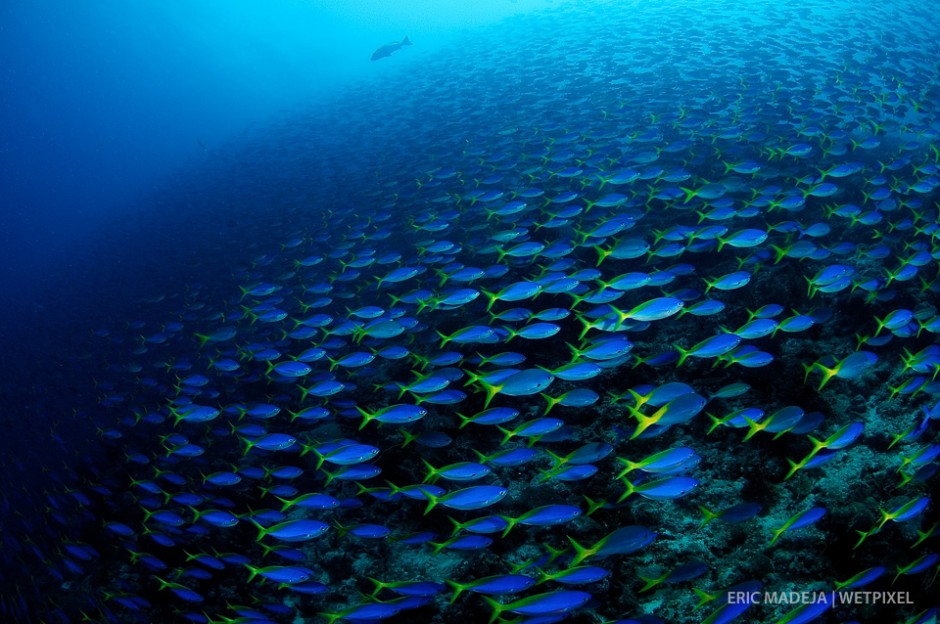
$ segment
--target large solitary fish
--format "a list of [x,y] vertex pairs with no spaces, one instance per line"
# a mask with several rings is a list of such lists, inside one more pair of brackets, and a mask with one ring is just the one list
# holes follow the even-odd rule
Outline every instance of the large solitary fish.
[[377,49],[371,56],[371,60],[378,60],[382,58],[390,56],[394,52],[407,45],[412,45],[412,44],[406,35],[400,42],[395,42],[384,45]]

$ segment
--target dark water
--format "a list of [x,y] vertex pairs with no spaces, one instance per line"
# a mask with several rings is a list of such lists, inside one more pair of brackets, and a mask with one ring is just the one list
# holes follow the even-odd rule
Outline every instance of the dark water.
[[[191,7],[7,7],[8,109],[3,176],[10,201],[4,211],[2,514],[2,614],[14,622],[313,622],[330,613],[349,621],[488,621],[494,613],[543,621],[724,622],[936,622],[935,504],[940,347],[936,343],[938,170],[936,18],[918,3],[693,2],[493,5],[487,13],[388,13],[392,38],[370,5],[355,14],[326,5],[285,4],[275,12],[235,4],[230,12]],[[498,588],[485,598],[471,587],[485,577]],[[365,61],[385,40],[391,57]],[[503,466],[498,452],[532,455]],[[389,44],[406,32],[414,46]],[[736,604],[738,590],[759,604]]]

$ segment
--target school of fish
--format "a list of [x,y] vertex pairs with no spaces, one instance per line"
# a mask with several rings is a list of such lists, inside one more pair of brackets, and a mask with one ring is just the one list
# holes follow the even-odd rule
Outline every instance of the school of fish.
[[[429,60],[418,75],[389,73],[389,83],[363,85],[258,147],[257,162],[268,158],[278,190],[252,180],[232,180],[232,189],[265,188],[255,205],[278,204],[283,215],[227,262],[230,272],[142,301],[141,320],[99,328],[94,340],[107,355],[98,378],[100,447],[111,468],[42,499],[49,517],[30,521],[30,541],[5,537],[4,565],[41,560],[57,591],[37,596],[26,578],[1,594],[4,621],[249,624],[300,622],[600,622],[625,624],[862,622],[936,624],[940,521],[934,496],[940,464],[940,219],[940,86],[935,43],[940,21],[917,2],[753,2],[682,0],[566,7],[507,21]],[[760,604],[728,599],[736,591],[849,591],[906,591],[912,605]]]

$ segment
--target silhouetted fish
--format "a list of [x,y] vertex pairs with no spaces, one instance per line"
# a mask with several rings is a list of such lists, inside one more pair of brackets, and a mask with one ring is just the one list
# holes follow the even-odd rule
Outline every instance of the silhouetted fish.
[[412,45],[412,44],[406,35],[400,42],[393,42],[382,46],[375,51],[371,57],[372,61],[387,57],[404,46]]

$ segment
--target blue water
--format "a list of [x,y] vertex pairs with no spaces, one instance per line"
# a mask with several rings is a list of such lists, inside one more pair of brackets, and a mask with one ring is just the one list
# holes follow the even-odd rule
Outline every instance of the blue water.
[[[328,621],[490,621],[491,613],[583,622],[935,622],[937,441],[940,142],[935,48],[940,22],[917,2],[543,1],[429,2],[12,2],[0,6],[0,529],[0,620],[13,622]],[[839,587],[888,592],[903,604],[864,605],[730,604],[728,591],[829,592]],[[541,582],[488,599],[468,588],[451,604],[453,587],[511,573]],[[452,545],[452,525],[485,517],[498,528]],[[278,540],[277,523],[326,522],[296,541]],[[280,504],[314,492],[334,497],[335,509]],[[495,427],[472,422],[489,408],[517,411]],[[500,465],[497,452],[531,453],[519,466]],[[427,471],[457,464],[456,473],[436,480]],[[211,511],[233,514],[233,527],[218,526]],[[377,472],[344,479],[344,469]],[[484,485],[455,499],[444,493]],[[369,60],[384,44],[392,55]]]
[[100,230],[111,224],[133,221],[152,190],[162,188],[247,133],[362,80],[379,79],[393,68],[368,61],[371,53],[380,44],[409,34],[422,40],[420,55],[427,59],[461,32],[546,4],[537,2],[478,2],[471,9],[434,3],[381,1],[309,2],[292,0],[270,7],[251,2],[154,3],[89,2],[80,4],[49,1],[3,3],[0,56],[4,61],[2,108],[4,160],[0,176],[5,194],[1,236],[3,284],[13,284],[13,301],[44,304],[34,287],[38,276],[63,276],[71,255],[101,239]]

